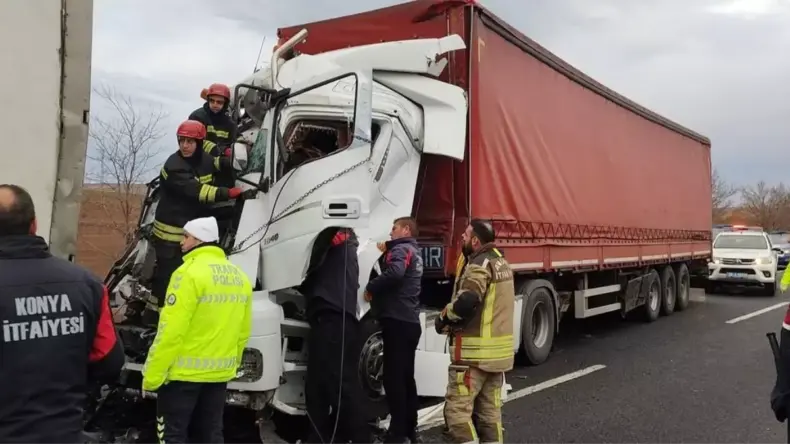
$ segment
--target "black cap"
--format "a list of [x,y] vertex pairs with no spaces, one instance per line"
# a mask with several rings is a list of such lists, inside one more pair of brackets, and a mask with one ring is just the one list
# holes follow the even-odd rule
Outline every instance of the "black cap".
[[481,219],[473,219],[470,224],[474,233],[479,240],[484,244],[490,243],[495,241],[495,231],[492,225],[489,221]]

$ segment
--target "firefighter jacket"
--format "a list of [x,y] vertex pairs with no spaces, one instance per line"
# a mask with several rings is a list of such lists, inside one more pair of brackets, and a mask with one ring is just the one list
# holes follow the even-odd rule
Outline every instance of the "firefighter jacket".
[[169,381],[200,382],[204,383],[227,382],[235,378],[238,366],[242,363],[243,351],[251,333],[252,287],[245,273],[227,259],[223,250],[215,244],[201,244],[184,255],[184,263],[174,272],[167,290],[164,306],[161,310],[157,333],[143,369],[143,390],[154,391]]
[[515,307],[515,295],[513,273],[511,267],[493,244],[486,244],[466,259],[459,259],[457,267],[452,300],[447,306],[443,315],[450,321],[460,321],[459,310],[459,298],[463,293],[474,294],[477,299],[475,312],[454,329],[451,338],[451,359],[454,364],[472,366],[488,372],[502,372],[512,370],[514,361],[513,319]]
[[192,112],[189,117],[189,120],[195,120],[201,122],[206,127],[207,133],[207,140],[211,142],[210,153],[216,156],[223,150],[231,145],[235,139],[236,128],[235,124],[227,113],[227,103],[221,112],[217,113],[211,112],[207,101],[202,107]]
[[3,321],[2,338],[0,345],[0,442],[59,443],[82,443],[83,408],[86,400],[86,383],[111,383],[120,376],[124,362],[124,353],[112,321],[107,291],[100,280],[81,267],[51,255],[43,238],[30,235],[18,236],[0,235],[0,317]]
[[154,236],[165,241],[180,242],[183,235],[183,226],[187,221],[209,215],[211,203],[229,201],[229,188],[214,185],[215,173],[230,168],[229,160],[225,158],[212,156],[207,153],[197,149],[192,157],[186,158],[179,152],[174,153],[168,158],[160,172],[160,190],[161,196],[156,209],[153,232]]

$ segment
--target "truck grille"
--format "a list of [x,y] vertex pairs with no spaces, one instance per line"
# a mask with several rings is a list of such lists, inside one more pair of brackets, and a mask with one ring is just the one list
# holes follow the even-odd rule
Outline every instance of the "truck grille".
[[754,259],[747,259],[741,258],[735,259],[726,258],[722,259],[722,264],[727,265],[749,265],[754,264]]
[[741,274],[754,275],[755,273],[756,272],[752,269],[748,269],[728,268],[724,267],[720,269],[720,273],[737,273]]

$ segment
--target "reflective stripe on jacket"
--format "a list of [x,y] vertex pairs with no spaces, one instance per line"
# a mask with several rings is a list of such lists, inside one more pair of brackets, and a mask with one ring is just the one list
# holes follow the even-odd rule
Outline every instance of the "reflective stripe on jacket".
[[207,382],[227,382],[235,378],[237,369],[241,362],[243,351],[251,331],[252,289],[250,282],[242,270],[228,261],[223,250],[212,244],[204,244],[193,249],[184,256],[184,263],[173,273],[161,313],[156,337],[150,350],[143,371],[143,390],[154,391],[168,381]]
[[480,304],[473,318],[459,331],[452,338],[451,359],[454,364],[473,366],[489,372],[509,371],[513,368],[514,354],[513,321],[515,306],[515,293],[512,269],[499,251],[491,243],[483,246],[466,260],[460,257],[457,263],[456,276],[452,300],[448,307],[448,311],[452,311],[453,304],[462,291],[471,291],[480,296]]

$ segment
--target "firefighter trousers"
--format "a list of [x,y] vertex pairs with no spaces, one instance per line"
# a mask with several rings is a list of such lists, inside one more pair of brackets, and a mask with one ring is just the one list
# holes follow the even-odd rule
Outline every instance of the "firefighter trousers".
[[157,238],[153,241],[156,258],[156,262],[152,279],[152,294],[158,301],[158,307],[160,308],[164,305],[165,295],[171,276],[175,271],[183,262],[183,255],[180,244],[175,242],[166,241]]
[[492,373],[483,371],[475,367],[459,365],[449,365],[448,382],[444,409],[445,427],[444,437],[447,442],[462,443],[477,441],[484,443],[504,442],[501,414],[501,392],[504,381],[504,373]]
[[[357,339],[358,322],[354,317],[325,309],[322,313],[314,315],[310,321],[310,330],[308,334],[308,364],[305,385],[306,408],[312,425],[306,443],[329,443],[334,433],[334,442],[343,442],[366,443],[371,441],[370,429],[358,407],[359,402],[358,359],[355,346]],[[342,373],[340,367],[343,354],[345,354]],[[345,326],[345,334],[343,334],[343,319],[346,315]],[[337,420],[337,429],[335,434],[335,424]]]
[[414,378],[416,349],[422,332],[420,324],[401,321],[393,319],[384,318],[380,320],[384,350],[383,364],[384,368],[384,387],[391,417],[390,425],[388,431],[388,438],[394,442],[402,442],[406,437],[414,441],[417,424],[418,401],[416,383]]
[[195,443],[223,443],[223,416],[225,403],[227,383],[200,383],[177,381],[171,381],[160,388],[157,392],[157,436],[160,444]]

